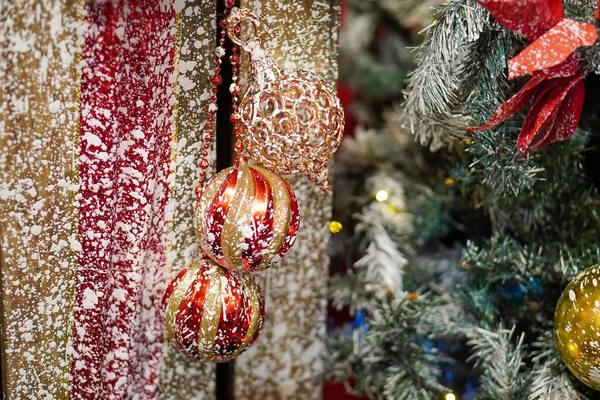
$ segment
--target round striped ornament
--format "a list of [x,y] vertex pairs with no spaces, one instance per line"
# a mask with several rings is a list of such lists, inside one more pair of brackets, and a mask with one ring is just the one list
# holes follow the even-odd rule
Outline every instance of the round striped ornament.
[[299,226],[300,220],[298,203],[295,194],[287,182],[274,172],[258,166],[250,166],[241,162],[237,167],[231,167],[222,171],[210,180],[203,189],[195,214],[195,227],[201,248],[207,255],[221,266],[241,272],[254,272],[268,268],[281,259],[293,245]]
[[222,268],[206,258],[182,270],[169,284],[163,298],[163,302],[166,309],[166,340],[174,343],[182,351],[192,357],[207,362],[224,362],[233,359],[254,343],[262,328],[264,320],[264,298],[260,287],[251,275],[238,273]]

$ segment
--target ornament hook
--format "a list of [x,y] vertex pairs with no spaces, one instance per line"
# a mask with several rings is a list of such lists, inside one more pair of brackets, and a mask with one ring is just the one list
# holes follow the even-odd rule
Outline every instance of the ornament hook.
[[[246,51],[252,54],[260,49],[260,22],[259,18],[248,10],[235,7],[231,10],[230,16],[227,19],[226,30],[231,41],[242,48]],[[243,22],[249,22],[253,25],[254,33],[252,37],[247,40],[242,40],[238,35],[235,28]]]

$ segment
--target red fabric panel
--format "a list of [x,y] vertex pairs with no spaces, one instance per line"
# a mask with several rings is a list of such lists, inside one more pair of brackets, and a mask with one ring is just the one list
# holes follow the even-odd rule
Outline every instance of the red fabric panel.
[[171,103],[174,44],[174,9],[141,0],[126,1],[86,2],[88,28],[84,33],[81,87],[80,212],[78,229],[80,247],[77,277],[71,397],[75,399],[109,398],[128,399],[134,397],[152,398],[157,394],[163,315],[160,304],[163,290],[167,226],[166,217],[172,117]]

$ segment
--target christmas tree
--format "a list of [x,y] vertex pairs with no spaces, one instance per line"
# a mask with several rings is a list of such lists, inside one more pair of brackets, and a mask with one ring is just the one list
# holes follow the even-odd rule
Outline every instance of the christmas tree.
[[347,112],[357,121],[352,137],[347,138],[337,159],[335,195],[336,221],[332,222],[334,265],[352,268],[331,278],[331,300],[338,309],[349,310],[353,322],[330,330],[328,364],[329,377],[346,383],[349,390],[374,398],[397,399],[599,399],[600,379],[600,289],[596,290],[600,257],[600,184],[598,103],[595,98],[600,70],[600,47],[596,41],[597,2],[582,0],[452,0],[440,5],[416,1],[371,0],[350,2],[341,38],[341,77],[355,94]]

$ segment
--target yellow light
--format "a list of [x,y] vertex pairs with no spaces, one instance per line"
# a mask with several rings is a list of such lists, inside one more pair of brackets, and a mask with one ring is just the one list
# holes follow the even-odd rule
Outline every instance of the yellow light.
[[577,352],[577,348],[573,343],[569,343],[567,346],[567,347],[571,352],[575,353]]
[[471,139],[465,139],[465,143],[468,145],[470,145],[472,143]]
[[389,193],[385,190],[381,189],[383,190],[379,190],[376,194],[375,197],[377,201],[382,202],[388,199],[389,195]]
[[455,394],[451,393],[446,393],[444,399],[447,400],[455,400],[458,398],[456,398]]
[[450,186],[454,185],[455,181],[451,178],[446,178],[444,182],[445,182],[445,185]]
[[398,208],[391,204],[387,204],[387,209],[391,212],[395,214],[397,214],[399,212]]
[[329,225],[329,229],[332,233],[336,233],[340,232],[343,228],[343,225],[338,221],[331,221]]

